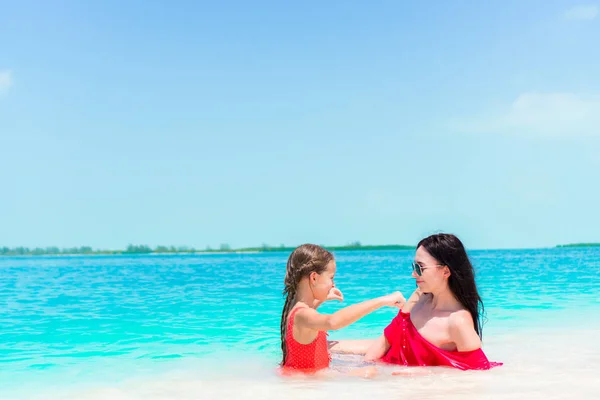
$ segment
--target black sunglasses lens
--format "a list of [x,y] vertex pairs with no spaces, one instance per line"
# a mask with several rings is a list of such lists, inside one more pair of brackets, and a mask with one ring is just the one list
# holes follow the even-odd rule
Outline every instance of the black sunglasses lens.
[[422,275],[422,271],[420,265],[414,262],[413,263],[413,268],[417,275],[420,276]]

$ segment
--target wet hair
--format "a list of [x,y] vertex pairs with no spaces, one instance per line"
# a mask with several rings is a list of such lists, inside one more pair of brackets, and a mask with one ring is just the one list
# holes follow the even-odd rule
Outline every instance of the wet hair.
[[281,364],[282,366],[285,362],[287,354],[286,343],[287,322],[288,316],[290,311],[296,303],[297,287],[302,278],[307,277],[313,272],[320,274],[326,270],[328,264],[335,259],[333,254],[318,245],[310,244],[303,244],[295,249],[289,257],[287,262],[283,293],[286,297],[281,317],[281,345],[283,356]]
[[434,258],[441,264],[447,266],[451,272],[448,282],[449,288],[458,301],[468,310],[472,317],[475,330],[480,338],[482,338],[482,321],[484,310],[483,303],[476,286],[474,269],[470,261],[466,251],[461,241],[455,235],[442,233],[433,235],[423,239],[418,243],[417,248],[421,246]]

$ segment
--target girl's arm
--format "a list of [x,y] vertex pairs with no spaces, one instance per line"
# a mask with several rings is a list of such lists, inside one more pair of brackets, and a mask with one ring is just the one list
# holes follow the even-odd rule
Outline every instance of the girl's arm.
[[[356,340],[350,340],[330,341],[329,349],[331,353],[348,354],[352,354],[369,355],[370,361],[383,357],[389,348],[389,345],[383,336],[378,339]],[[403,312],[408,313],[419,300],[423,293],[417,288],[406,302],[402,308]]]
[[302,308],[296,313],[294,322],[301,328],[307,328],[319,331],[337,330],[349,325],[368,314],[384,306],[401,306],[406,302],[400,291],[393,294],[366,301],[346,307],[332,314],[321,314],[311,308]]

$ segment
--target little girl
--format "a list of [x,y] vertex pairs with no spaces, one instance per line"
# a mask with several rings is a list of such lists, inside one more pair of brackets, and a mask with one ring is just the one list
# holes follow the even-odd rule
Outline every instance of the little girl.
[[287,261],[284,294],[286,298],[281,318],[281,337],[283,357],[281,365],[286,369],[298,370],[304,372],[314,372],[328,367],[331,359],[328,348],[327,331],[339,329],[349,325],[370,313],[384,306],[394,306],[401,307],[406,301],[400,292],[377,298],[349,306],[329,315],[316,312],[317,307],[327,300],[343,300],[342,292],[334,287],[334,277],[336,270],[335,260],[331,253],[319,246],[311,244],[304,244],[294,250]]

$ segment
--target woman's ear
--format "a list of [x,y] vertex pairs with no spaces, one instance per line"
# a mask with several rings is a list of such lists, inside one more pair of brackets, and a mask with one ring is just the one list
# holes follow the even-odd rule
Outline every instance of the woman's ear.
[[314,271],[309,274],[309,283],[313,283],[312,284],[316,283],[318,273],[314,272]]
[[444,277],[449,278],[451,276],[451,272],[448,266],[444,266]]

